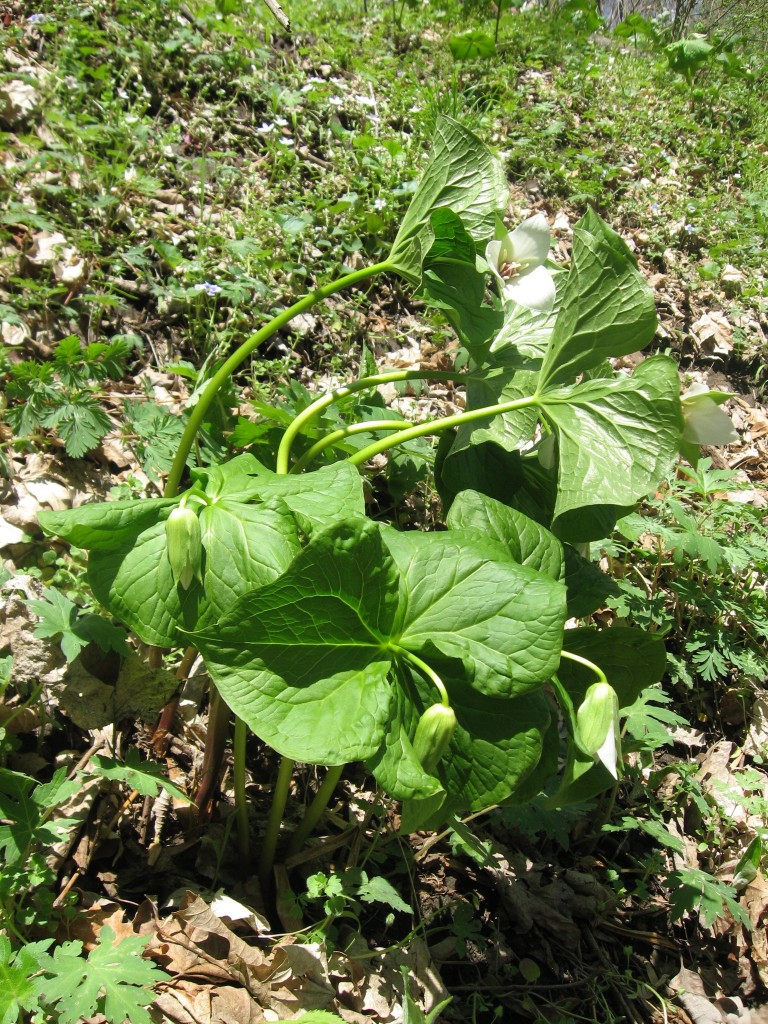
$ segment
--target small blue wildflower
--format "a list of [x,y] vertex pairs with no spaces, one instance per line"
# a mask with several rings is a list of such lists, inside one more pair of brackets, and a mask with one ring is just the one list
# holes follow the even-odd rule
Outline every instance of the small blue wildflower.
[[657,202],[652,203],[650,208],[652,213],[656,215],[661,212],[661,205]]
[[45,23],[46,19],[46,15],[43,13],[35,13],[28,16],[26,20],[28,25],[39,25]]
[[207,296],[211,297],[215,296],[221,292],[222,288],[214,283],[206,281],[206,282],[195,284],[194,287],[195,291],[204,292]]
[[693,235],[696,231],[696,227],[689,223],[685,223],[684,228],[685,232],[689,235]]

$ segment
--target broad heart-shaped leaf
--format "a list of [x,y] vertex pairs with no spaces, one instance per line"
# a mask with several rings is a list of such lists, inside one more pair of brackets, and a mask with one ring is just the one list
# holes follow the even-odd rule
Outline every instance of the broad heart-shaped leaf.
[[445,793],[438,779],[424,771],[413,750],[411,739],[415,732],[417,721],[424,707],[424,700],[429,701],[436,697],[435,693],[426,693],[420,697],[407,666],[394,661],[392,673],[393,691],[385,737],[379,749],[367,762],[367,766],[383,789],[391,796],[400,800],[437,798],[437,803],[442,803]]
[[571,269],[567,277],[560,300],[560,309],[542,367],[540,385],[547,388],[573,381],[578,374],[613,356],[625,355],[644,348],[652,338],[657,324],[653,294],[636,267],[635,259],[621,238],[591,210],[575,226]]
[[476,243],[485,243],[493,237],[496,215],[505,208],[508,197],[508,185],[500,162],[472,132],[448,117],[441,117],[436,124],[432,153],[400,227],[387,261],[391,268],[416,286],[421,282],[422,267],[435,239],[435,230],[432,224],[432,212],[446,207],[460,216],[465,227]]
[[200,514],[203,549],[202,584],[195,580],[186,591],[174,581],[168,557],[164,520],[160,518],[131,541],[107,550],[91,551],[88,565],[88,578],[96,598],[146,643],[163,647],[178,643],[177,626],[195,629],[199,623],[218,618],[231,607],[237,598],[251,589],[271,582],[285,570],[299,550],[295,520],[286,506],[276,501],[260,505],[250,505],[225,498],[203,508]]
[[546,391],[539,397],[540,407],[557,436],[558,484],[552,528],[559,538],[576,542],[600,539],[618,518],[650,492],[672,467],[683,430],[677,367],[673,360],[659,355],[646,360],[637,367],[632,377],[618,377],[589,381],[567,388]]
[[[515,361],[518,365],[494,367],[473,373],[468,379],[466,405],[467,411],[490,408],[496,405],[530,399],[536,389],[538,378],[538,366],[518,357]],[[532,404],[511,413],[500,413],[481,420],[469,422],[459,427],[452,449],[453,456],[462,450],[489,441],[508,451],[514,451],[530,440],[538,423],[538,409]]]
[[110,551],[121,545],[129,545],[145,530],[170,514],[171,509],[179,503],[177,498],[167,499],[163,498],[91,503],[69,510],[55,512],[49,511],[40,512],[38,516],[40,525],[47,534],[60,537],[76,547],[92,551]]
[[212,500],[225,498],[239,502],[267,501],[274,498],[281,499],[294,514],[303,531],[308,535],[337,521],[365,515],[364,493],[362,479],[358,471],[346,462],[336,463],[301,475],[277,475],[262,465],[253,455],[246,453],[224,464],[192,473]]
[[[451,704],[457,716],[457,726],[449,746],[436,769],[437,778],[425,774],[414,764],[409,736],[414,733],[417,716],[437,698],[435,688],[407,664],[400,665],[395,675],[396,696],[392,703],[385,745],[367,764],[379,783],[391,795],[403,800],[402,831],[437,827],[452,814],[479,809],[507,799],[537,765],[542,753],[543,738],[550,723],[549,704],[540,689],[515,699],[486,696],[467,686],[461,661],[433,656],[430,663],[447,687]],[[425,788],[424,782],[431,783],[432,789]],[[397,761],[402,757],[405,767]],[[552,768],[551,758],[546,767]]]
[[224,701],[259,736],[282,755],[306,762],[336,765],[373,756],[382,744],[392,696],[389,674],[393,657],[387,645],[398,602],[397,573],[374,524],[366,520],[349,520],[317,533],[280,579],[239,599],[227,615],[210,628],[185,635],[203,654],[208,669]]
[[[663,642],[659,637],[626,627],[615,627],[599,631],[589,627],[566,631],[563,646],[564,650],[592,661],[602,669],[618,696],[621,709],[627,710],[645,689],[661,680],[666,666],[666,653]],[[557,675],[564,692],[561,706],[570,737],[568,756],[561,787],[551,800],[553,806],[585,800],[613,786],[615,780],[606,769],[584,753],[572,739],[576,730],[575,713],[596,677],[588,668],[567,658],[563,658]]]
[[447,517],[447,524],[450,529],[473,530],[493,540],[497,540],[507,547],[511,560],[541,572],[555,580],[562,581],[565,573],[563,547],[560,541],[546,529],[520,512],[476,491],[466,490],[458,495]]
[[492,696],[515,696],[536,687],[553,675],[559,660],[565,615],[565,589],[561,584],[543,574],[510,561],[507,548],[474,530],[457,530],[439,534],[400,533],[382,527],[383,536],[400,573],[400,603],[392,637],[394,644],[430,662],[435,653],[462,661],[470,687]]

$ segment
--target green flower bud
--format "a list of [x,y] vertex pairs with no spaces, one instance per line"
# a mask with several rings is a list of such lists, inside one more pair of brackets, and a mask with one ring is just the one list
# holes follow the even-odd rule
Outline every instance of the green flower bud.
[[418,722],[412,745],[418,759],[427,773],[433,773],[436,767],[447,748],[453,735],[456,724],[456,717],[452,708],[441,704],[435,704],[425,710]]
[[579,739],[586,752],[598,762],[602,763],[614,778],[618,779],[618,767],[621,760],[621,745],[619,727],[619,704],[616,692],[607,682],[598,682],[589,687],[576,715]]
[[174,580],[184,589],[188,589],[195,577],[199,578],[202,559],[202,542],[200,522],[195,512],[190,508],[179,506],[172,511],[166,521],[165,526],[168,556]]

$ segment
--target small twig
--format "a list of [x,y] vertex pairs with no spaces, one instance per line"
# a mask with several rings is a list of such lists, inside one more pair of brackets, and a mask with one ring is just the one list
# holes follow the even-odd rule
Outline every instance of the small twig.
[[55,899],[52,906],[57,909],[62,906],[67,896],[82,874],[81,868],[77,867],[70,878],[67,882],[62,890]]
[[104,745],[104,739],[100,736],[71,769],[67,776],[68,780],[74,779],[78,772],[82,770],[94,755],[99,752]]
[[290,21],[277,0],[264,0],[264,2],[281,26],[287,30],[285,31],[290,31]]

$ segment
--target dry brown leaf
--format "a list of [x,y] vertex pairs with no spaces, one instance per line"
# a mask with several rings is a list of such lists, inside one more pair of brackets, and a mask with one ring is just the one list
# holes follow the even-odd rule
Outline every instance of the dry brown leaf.
[[759,870],[756,876],[743,892],[740,902],[748,914],[753,927],[750,937],[751,945],[751,954],[750,958],[756,969],[763,985],[768,987],[768,879]]
[[263,1011],[244,989],[232,985],[222,984],[213,986],[182,979],[176,981],[155,999],[153,1008],[163,1013],[166,1019],[176,1024],[261,1024],[265,1019]]
[[730,355],[733,349],[733,327],[725,316],[716,310],[705,314],[691,326],[691,332],[695,340],[700,354],[712,357]]

